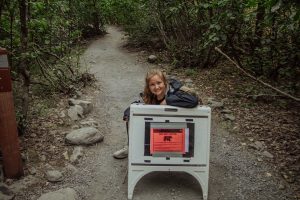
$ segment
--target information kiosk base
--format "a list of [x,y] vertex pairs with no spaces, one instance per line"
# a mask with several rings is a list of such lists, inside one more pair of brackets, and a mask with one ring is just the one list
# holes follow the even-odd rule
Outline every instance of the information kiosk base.
[[207,200],[208,190],[209,164],[211,108],[202,106],[191,109],[181,108],[169,106],[153,105],[132,104],[130,109],[129,140],[128,175],[128,199],[132,199],[134,189],[138,181],[146,174],[156,171],[168,171],[185,172],[193,176],[200,183],[202,190],[204,200]]

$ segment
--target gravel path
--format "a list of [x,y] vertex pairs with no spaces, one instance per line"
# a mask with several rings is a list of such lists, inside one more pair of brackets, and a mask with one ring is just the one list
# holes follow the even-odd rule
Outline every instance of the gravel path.
[[[112,156],[113,152],[123,147],[127,140],[124,123],[122,119],[122,112],[143,88],[144,74],[151,66],[138,62],[138,53],[131,53],[121,47],[124,43],[122,32],[117,27],[109,27],[107,35],[91,44],[82,57],[82,64],[92,66],[92,70],[101,85],[101,94],[94,94],[96,106],[95,114],[105,136],[104,142],[85,149],[85,157],[80,161],[78,173],[64,181],[65,186],[74,187],[79,193],[82,199],[95,200],[123,200],[127,199],[127,178],[124,182],[127,171],[127,159],[121,160],[115,160]],[[265,162],[259,162],[255,156],[232,135],[218,127],[217,119],[213,119],[211,138],[209,193],[208,198],[212,200],[221,199],[269,200],[288,199],[289,189],[280,190],[281,179],[274,174],[271,167]],[[194,200],[202,199],[201,188],[194,178],[184,173],[169,173],[156,172],[146,176],[136,186],[134,193],[134,200]]]

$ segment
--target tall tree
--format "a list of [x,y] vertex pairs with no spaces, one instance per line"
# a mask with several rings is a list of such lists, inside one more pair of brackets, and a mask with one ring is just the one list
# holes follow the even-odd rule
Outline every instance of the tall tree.
[[23,92],[24,90],[23,97],[22,110],[23,118],[26,119],[27,117],[29,105],[29,92],[30,80],[30,76],[28,68],[28,64],[27,59],[25,55],[27,51],[28,41],[28,29],[27,22],[28,4],[27,0],[20,0],[19,2],[20,22],[21,27],[20,30],[21,52],[21,58],[19,66],[19,71],[23,78]]

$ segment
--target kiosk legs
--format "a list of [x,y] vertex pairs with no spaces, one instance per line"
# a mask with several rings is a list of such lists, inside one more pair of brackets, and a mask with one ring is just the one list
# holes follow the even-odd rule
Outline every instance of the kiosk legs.
[[[129,200],[133,199],[133,195],[134,189],[139,180],[144,176],[149,173],[157,171],[168,171],[181,172],[185,172],[193,176],[199,183],[202,189],[203,199],[203,200],[207,200],[208,196],[208,168],[206,167],[177,167],[167,168],[164,166],[129,166],[128,175],[128,198]],[[193,169],[188,169],[191,168]]]

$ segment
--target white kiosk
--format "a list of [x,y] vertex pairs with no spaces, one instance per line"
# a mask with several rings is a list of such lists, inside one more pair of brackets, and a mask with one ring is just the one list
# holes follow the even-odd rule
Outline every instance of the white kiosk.
[[170,106],[154,105],[132,104],[130,108],[129,137],[128,178],[128,199],[132,199],[135,186],[140,179],[145,175],[151,172],[158,171],[176,171],[189,173],[197,179],[201,186],[204,200],[207,200],[208,190],[209,165],[210,137],[211,109],[205,106],[200,106],[190,109]]

